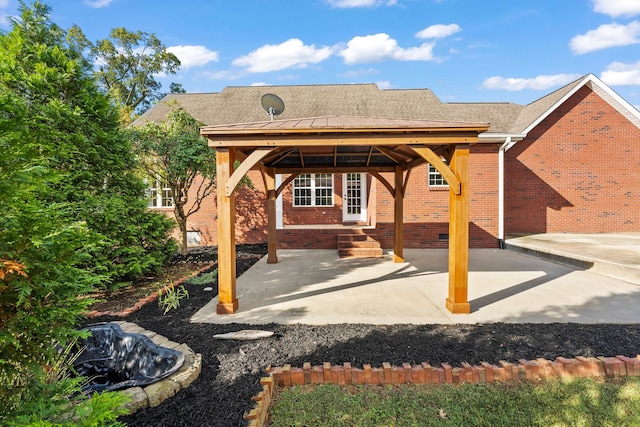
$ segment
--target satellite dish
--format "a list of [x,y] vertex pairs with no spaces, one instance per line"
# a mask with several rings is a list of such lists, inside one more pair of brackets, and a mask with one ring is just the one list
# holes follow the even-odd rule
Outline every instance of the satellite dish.
[[261,104],[264,110],[269,114],[272,121],[274,120],[274,115],[280,115],[284,110],[284,103],[281,98],[273,94],[264,94],[261,99]]

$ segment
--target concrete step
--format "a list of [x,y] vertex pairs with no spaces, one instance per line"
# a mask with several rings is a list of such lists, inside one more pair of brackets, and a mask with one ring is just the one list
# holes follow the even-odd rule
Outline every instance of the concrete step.
[[[605,276],[640,285],[640,265],[636,262],[624,262],[628,251],[637,260],[637,246],[625,252],[624,241],[616,244],[615,249],[621,261],[613,259],[605,259],[598,254],[590,253],[591,247],[597,248],[597,244],[586,245],[582,247],[575,244],[565,244],[563,248],[551,243],[542,241],[542,237],[533,236],[507,239],[505,243],[505,248],[510,250],[535,256],[576,268],[590,271]],[[603,244],[602,251],[607,251]],[[568,235],[567,240],[572,236]]]

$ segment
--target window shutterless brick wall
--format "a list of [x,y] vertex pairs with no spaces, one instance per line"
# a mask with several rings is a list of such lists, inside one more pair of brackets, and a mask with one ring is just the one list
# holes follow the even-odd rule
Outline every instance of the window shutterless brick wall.
[[639,231],[640,224],[640,130],[589,88],[583,87],[577,93],[531,131],[526,139],[517,143],[506,155],[506,173],[505,228],[506,233],[541,233],[548,232],[595,233]]

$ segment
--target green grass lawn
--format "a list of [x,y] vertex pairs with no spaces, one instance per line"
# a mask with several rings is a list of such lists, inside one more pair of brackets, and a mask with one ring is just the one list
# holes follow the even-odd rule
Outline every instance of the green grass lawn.
[[270,427],[299,426],[361,426],[365,427],[384,426],[506,426],[512,427],[535,426],[640,426],[640,377],[610,379],[576,379],[568,381],[554,380],[534,384],[530,382],[450,385],[365,386],[345,387],[332,385],[292,387],[278,391],[271,412]]

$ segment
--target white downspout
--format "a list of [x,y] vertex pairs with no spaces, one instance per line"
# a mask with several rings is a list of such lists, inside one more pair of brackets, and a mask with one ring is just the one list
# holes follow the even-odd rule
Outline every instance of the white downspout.
[[[276,229],[283,229],[283,199],[281,193],[276,200]],[[275,188],[278,189],[282,183],[282,174],[275,174]]]
[[505,248],[504,212],[505,188],[505,152],[512,144],[511,136],[507,136],[504,143],[500,147],[498,155],[498,174],[499,172],[498,183],[499,196],[498,205],[498,235],[499,247],[503,249]]
[[500,147],[498,155],[498,169],[499,177],[498,188],[499,192],[498,209],[498,239],[500,248],[505,248],[504,241],[505,241],[504,234],[504,196],[505,162],[505,151],[511,142],[511,137],[507,136],[505,141]]

